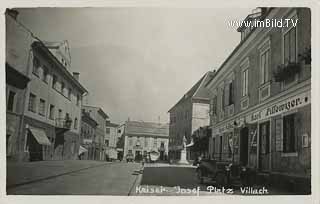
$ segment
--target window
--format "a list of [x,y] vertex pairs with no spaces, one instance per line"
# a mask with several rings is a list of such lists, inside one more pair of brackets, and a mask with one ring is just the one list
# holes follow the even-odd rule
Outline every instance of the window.
[[260,83],[263,84],[267,82],[268,80],[268,76],[269,78],[268,74],[269,66],[270,66],[269,64],[270,60],[269,62],[270,56],[270,51],[269,49],[267,50],[261,54],[260,59]]
[[16,93],[12,91],[10,91],[9,94],[7,106],[7,110],[9,111],[13,111],[14,105],[14,101],[15,95]]
[[157,147],[157,140],[158,139],[154,138],[154,142],[153,146],[156,147]]
[[283,119],[283,152],[288,153],[292,152],[296,152],[296,143],[295,124],[295,114],[289,114],[291,115],[284,116]]
[[71,99],[71,97],[72,89],[70,87],[68,90],[68,98]]
[[225,89],[224,91],[225,87],[224,87],[222,88],[221,89],[221,110],[224,111],[225,101]]
[[45,66],[43,66],[43,73],[42,80],[46,83],[48,83],[48,68]]
[[33,74],[36,74],[34,75],[39,76],[39,72],[38,74],[39,71],[40,63],[38,58],[36,57],[34,57],[33,60],[33,72],[32,70]]
[[228,105],[229,105],[233,104],[234,100],[234,91],[233,80],[230,84],[229,82],[229,96]]
[[145,138],[144,142],[144,146],[147,147],[148,147],[148,138]]
[[45,114],[45,100],[41,99],[40,98],[39,109],[39,115],[40,115],[44,116]]
[[79,94],[77,94],[77,98],[76,105],[79,106],[80,102],[80,98]]
[[106,134],[110,134],[110,128],[106,128]]
[[284,39],[284,62],[285,64],[289,62],[296,62],[296,47],[297,49],[296,40],[296,27],[293,27],[285,33],[283,37]]
[[79,119],[75,118],[74,123],[74,129],[77,129],[78,125],[78,120]]
[[109,140],[105,140],[105,145],[108,146],[109,146]]
[[211,109],[211,113],[212,115],[216,115],[217,113],[217,96],[214,96],[211,100],[211,105],[210,103],[211,107],[210,106]]
[[52,88],[55,88],[56,90],[57,81],[57,77],[58,76],[54,75],[52,77]]
[[30,93],[29,97],[28,110],[32,112],[36,112],[36,96],[34,94]]
[[121,133],[121,129],[118,129],[118,133]]
[[62,110],[60,108],[58,111],[58,118],[61,119],[62,117]]
[[61,93],[64,94],[65,84],[64,82],[61,82]]
[[247,96],[248,94],[248,69],[245,69],[242,73],[242,96]]
[[132,146],[133,143],[132,138],[129,138],[129,146]]
[[[284,64],[293,63],[297,61],[297,53],[296,34],[296,28],[294,27],[292,27],[285,33],[283,37],[284,49],[283,48],[284,52]],[[286,85],[290,84],[295,81],[296,77],[297,76],[293,75],[292,76],[285,79],[284,81],[284,85]]]

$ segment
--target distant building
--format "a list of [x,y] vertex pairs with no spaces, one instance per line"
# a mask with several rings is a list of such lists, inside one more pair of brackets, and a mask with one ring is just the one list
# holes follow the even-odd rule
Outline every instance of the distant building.
[[106,155],[108,155],[109,159],[113,159],[111,160],[117,159],[117,149],[118,133],[117,133],[119,125],[114,123],[111,123],[108,119],[106,122],[106,127],[105,144],[107,149],[106,150]]
[[[187,144],[191,142],[191,136],[196,129],[203,126],[208,126],[210,121],[209,113],[210,103],[209,91],[204,88],[205,84],[209,81],[214,73],[212,72],[207,72],[176,104],[168,111],[170,115],[169,140],[169,155],[171,159],[176,160],[180,159],[180,152],[183,147],[183,137],[185,136],[187,140]],[[190,154],[188,150],[187,159],[195,159]]]
[[88,160],[95,160],[94,155],[95,157],[95,144],[93,141],[95,140],[96,134],[96,129],[98,125],[98,124],[90,115],[90,114],[83,109],[82,112],[81,131],[81,144],[79,152],[81,159]]
[[124,139],[125,139],[124,137],[125,123],[120,125],[117,128],[117,140],[116,144],[117,152],[117,159],[122,160],[123,158],[124,152],[123,154],[124,148]]
[[109,117],[108,116],[102,109],[103,108],[93,106],[85,105],[82,106],[83,110],[89,114],[91,118],[93,118],[97,123],[98,124],[96,128],[96,136],[93,141],[93,146],[95,146],[94,156],[95,160],[104,160],[106,159],[105,152],[106,149],[105,140],[106,121]]
[[[22,98],[20,92],[16,95],[9,91],[7,97],[10,106],[13,98],[20,98],[15,107],[17,112],[21,115],[19,128],[13,133],[8,132],[7,135],[12,135],[12,138],[8,140],[12,159],[17,160],[37,160],[76,159],[79,147],[79,137],[80,131],[82,96],[88,91],[78,82],[79,76],[75,77],[66,68],[64,64],[59,61],[42,41],[35,37],[18,22],[10,14],[11,10],[7,10],[6,21],[6,62],[9,67],[14,68],[17,72],[17,78],[21,73],[31,80],[26,87]],[[13,80],[19,84],[18,79]]]
[[124,159],[129,154],[133,154],[134,158],[139,161],[143,156],[147,157],[148,153],[153,152],[157,152],[159,155],[159,160],[163,160],[167,159],[168,153],[168,144],[169,128],[168,124],[156,123],[149,122],[131,121],[126,121],[125,125],[124,134],[125,139],[124,144]]

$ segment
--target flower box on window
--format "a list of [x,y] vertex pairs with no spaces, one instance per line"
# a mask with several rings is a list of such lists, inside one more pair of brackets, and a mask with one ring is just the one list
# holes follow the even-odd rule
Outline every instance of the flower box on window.
[[301,67],[299,63],[289,63],[286,65],[282,64],[278,66],[276,70],[274,70],[273,75],[276,82],[279,82],[284,81],[284,80],[293,76],[300,71],[300,67]]
[[311,48],[305,48],[304,52],[298,55],[299,61],[304,61],[306,65],[312,64],[311,63]]

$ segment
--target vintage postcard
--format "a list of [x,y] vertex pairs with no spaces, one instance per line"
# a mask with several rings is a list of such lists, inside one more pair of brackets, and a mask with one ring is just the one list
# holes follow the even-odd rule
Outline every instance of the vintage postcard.
[[315,194],[311,185],[313,178],[312,170],[313,162],[318,162],[318,156],[312,156],[312,117],[314,113],[311,90],[314,65],[312,35],[313,9],[307,6],[265,6],[249,5],[240,7],[222,7],[118,6],[113,6],[6,7],[3,14],[5,25],[5,103],[6,195],[12,198],[17,195],[89,195],[146,197],[151,196],[199,196],[204,197],[231,196],[254,197],[303,195],[309,197]]

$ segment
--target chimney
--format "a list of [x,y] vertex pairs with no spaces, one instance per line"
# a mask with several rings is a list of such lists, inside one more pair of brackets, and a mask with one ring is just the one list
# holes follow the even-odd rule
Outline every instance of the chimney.
[[17,20],[17,17],[19,13],[17,10],[11,9],[6,9],[6,13],[14,19]]
[[79,81],[79,77],[80,73],[78,72],[73,72],[73,77],[78,81]]

